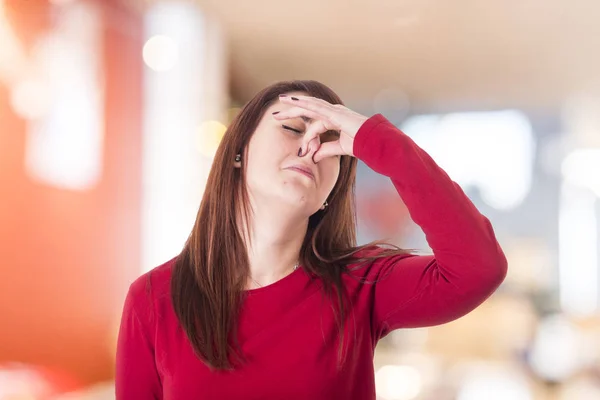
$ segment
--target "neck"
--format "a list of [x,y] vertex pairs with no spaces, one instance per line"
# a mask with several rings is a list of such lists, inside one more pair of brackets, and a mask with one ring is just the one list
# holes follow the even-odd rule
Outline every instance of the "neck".
[[296,214],[283,206],[271,205],[267,207],[264,203],[262,207],[255,207],[250,222],[249,238],[244,234],[250,266],[250,276],[249,285],[254,288],[271,284],[281,279],[293,271],[295,266],[299,260],[299,253],[306,234],[308,219],[304,216]]

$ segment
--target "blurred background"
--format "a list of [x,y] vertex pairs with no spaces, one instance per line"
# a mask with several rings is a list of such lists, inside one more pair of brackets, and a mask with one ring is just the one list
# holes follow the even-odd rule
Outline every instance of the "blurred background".
[[[600,199],[600,3],[596,0],[307,0],[301,1],[242,0],[0,0],[0,395],[0,399],[114,399],[113,368],[116,338],[122,305],[128,286],[137,276],[177,255],[192,226],[213,156],[226,127],[244,103],[265,86],[282,79],[316,79],[334,88],[350,108],[367,115],[382,113],[428,151],[491,220],[509,260],[509,274],[503,285],[484,305],[462,319],[444,326],[394,332],[379,343],[375,360],[378,398],[390,400],[600,400]],[[422,233],[412,222],[390,182],[360,163],[357,180],[359,242],[386,238],[403,247],[428,249]]]

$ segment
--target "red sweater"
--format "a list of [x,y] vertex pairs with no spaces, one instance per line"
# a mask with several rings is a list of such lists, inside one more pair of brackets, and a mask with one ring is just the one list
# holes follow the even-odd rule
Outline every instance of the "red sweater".
[[415,223],[422,227],[434,256],[396,256],[377,260],[352,273],[372,281],[384,277],[374,284],[360,284],[357,279],[344,276],[344,284],[352,303],[352,316],[346,324],[345,338],[354,352],[340,371],[336,367],[338,351],[337,328],[331,306],[320,293],[320,281],[311,280],[302,267],[269,286],[249,291],[241,312],[239,326],[240,346],[249,363],[234,372],[211,372],[195,355],[173,311],[169,291],[173,260],[154,269],[133,282],[126,298],[118,341],[116,372],[116,400],[135,399],[288,399],[351,399],[375,399],[373,355],[378,340],[394,329],[430,326],[449,322],[470,312],[494,292],[506,276],[507,263],[488,220],[482,216],[463,192],[431,158],[406,135],[379,114],[367,119],[354,138],[354,154],[376,172],[390,177]]

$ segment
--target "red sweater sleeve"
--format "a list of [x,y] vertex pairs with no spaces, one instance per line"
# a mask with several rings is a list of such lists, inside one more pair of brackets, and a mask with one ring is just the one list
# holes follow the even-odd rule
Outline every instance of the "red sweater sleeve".
[[148,276],[143,275],[130,286],[124,305],[118,338],[116,357],[116,374],[115,378],[116,400],[143,399],[162,399],[162,388],[160,378],[157,371],[154,353],[154,331],[151,327],[150,319],[152,314],[151,309],[151,304],[147,299],[148,294],[145,289]]
[[381,338],[391,330],[406,327],[418,327],[435,325],[451,321],[470,312],[490,296],[504,280],[507,269],[507,261],[495,237],[492,227],[487,218],[481,215],[459,186],[437,165],[427,153],[381,115],[377,114],[366,121],[356,134],[354,142],[354,154],[375,171],[390,178],[406,206],[413,221],[421,227],[434,256],[396,256],[378,259],[374,270],[379,281],[374,284],[373,313],[372,319],[374,332]]

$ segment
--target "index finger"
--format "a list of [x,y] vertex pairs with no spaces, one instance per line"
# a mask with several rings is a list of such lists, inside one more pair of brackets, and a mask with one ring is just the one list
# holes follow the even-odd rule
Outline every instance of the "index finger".
[[293,105],[321,115],[321,119],[331,122],[331,118],[335,110],[333,107],[333,105],[326,101],[315,97],[298,95],[291,96],[287,95],[280,95],[279,100],[284,103]]
[[[274,118],[278,120],[297,118],[301,117],[307,122],[312,122],[305,119],[306,117],[310,120],[318,120],[322,122],[324,127],[328,130],[339,130],[331,121],[327,113],[323,113],[323,109],[319,109],[319,111],[315,111],[303,106],[302,104],[298,103],[296,107],[293,107],[283,111],[278,112],[273,114]],[[295,105],[297,103],[292,103]]]

